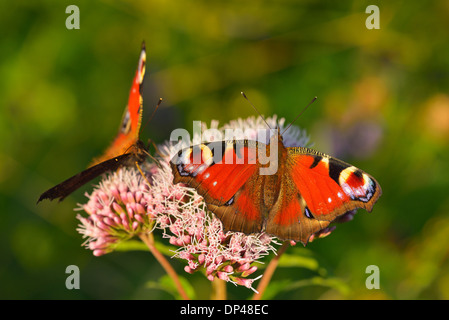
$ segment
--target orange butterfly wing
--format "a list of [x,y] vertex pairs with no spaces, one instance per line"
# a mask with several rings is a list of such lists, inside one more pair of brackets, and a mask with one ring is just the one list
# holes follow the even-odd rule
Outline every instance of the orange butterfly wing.
[[141,87],[144,79],[146,60],[146,53],[145,46],[143,43],[139,59],[137,70],[133,80],[127,105],[124,112],[118,134],[115,139],[106,151],[99,157],[94,159],[92,165],[94,165],[130,151],[130,148],[139,140],[139,136],[143,110],[143,101],[141,93]]
[[89,168],[73,176],[41,194],[38,200],[38,203],[44,199],[52,200],[57,199],[62,200],[80,187],[101,174],[107,171],[115,170],[122,166],[133,165],[136,161],[141,162],[146,158],[145,148],[143,144],[139,139],[139,133],[142,115],[142,105],[141,86],[143,82],[145,71],[146,54],[144,43],[142,46],[138,66],[132,85],[127,106],[124,113],[119,133],[109,148],[104,153],[101,157],[95,158]]

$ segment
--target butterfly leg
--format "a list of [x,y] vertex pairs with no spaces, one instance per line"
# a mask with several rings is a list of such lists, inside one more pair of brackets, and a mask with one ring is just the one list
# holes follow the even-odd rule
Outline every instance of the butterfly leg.
[[136,167],[142,176],[146,181],[149,186],[151,185],[145,174],[142,170],[138,162],[136,161],[135,163]]

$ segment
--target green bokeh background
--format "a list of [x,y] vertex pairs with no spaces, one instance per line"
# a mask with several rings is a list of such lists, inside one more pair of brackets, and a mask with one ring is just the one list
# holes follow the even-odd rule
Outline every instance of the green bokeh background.
[[[144,127],[141,133],[142,141],[151,138],[159,143],[168,139],[171,130],[181,127],[192,131],[192,120],[227,122],[232,119],[254,115],[254,111],[240,95],[242,90],[264,115],[276,114],[290,122],[315,95],[319,98],[295,123],[308,131],[318,150],[336,156],[361,168],[376,177],[384,191],[371,214],[360,210],[353,221],[338,226],[332,235],[309,244],[306,249],[297,246],[286,251],[289,258],[299,257],[300,263],[284,263],[275,273],[270,297],[276,299],[449,299],[449,150],[449,1],[412,2],[408,1],[142,1],[22,1],[0,2],[0,299],[173,299],[163,285],[164,271],[146,251],[117,252],[97,258],[81,246],[83,239],[76,231],[75,206],[85,200],[83,193],[92,189],[87,185],[61,203],[35,203],[40,193],[82,169],[108,145],[117,131],[135,69],[142,40],[146,41],[148,61],[144,90]],[[172,260],[173,265],[195,290],[197,298],[207,299],[210,295],[210,282],[201,274],[189,275],[183,271],[184,262]],[[66,6],[77,4],[80,10],[80,30],[69,30],[65,28]],[[66,290],[67,265],[77,265],[81,271],[81,290]],[[366,8],[371,3],[380,8],[380,30],[370,30],[365,27]],[[380,289],[367,290],[365,268],[374,264],[380,269]],[[228,298],[245,299],[251,297],[251,290],[229,284]],[[165,100],[151,123],[146,122],[160,96]]]

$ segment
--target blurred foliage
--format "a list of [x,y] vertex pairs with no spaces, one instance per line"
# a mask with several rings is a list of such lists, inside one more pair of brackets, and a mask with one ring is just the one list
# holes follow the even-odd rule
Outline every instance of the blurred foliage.
[[[242,90],[264,115],[276,114],[290,122],[315,95],[319,98],[295,123],[308,131],[317,149],[354,164],[376,177],[383,189],[383,195],[370,215],[361,209],[353,221],[339,226],[334,233],[303,248],[289,248],[267,291],[267,297],[279,299],[449,299],[449,156],[449,3],[445,1],[408,2],[402,1],[255,1],[21,1],[0,2],[0,184],[0,270],[0,298],[19,299],[117,299],[172,299],[171,288],[162,269],[151,255],[145,251],[117,252],[98,258],[80,246],[84,239],[76,232],[77,222],[73,208],[83,200],[84,187],[61,203],[35,203],[41,192],[84,168],[93,156],[100,154],[116,133],[135,69],[142,40],[147,44],[148,63],[144,91],[144,120],[141,138],[164,142],[173,129],[180,127],[192,130],[192,120],[219,120],[223,123],[232,119],[254,115],[254,111],[240,95]],[[173,261],[174,266],[196,291],[196,298],[204,299],[210,296],[210,283],[202,274],[186,275],[181,262]],[[65,267],[73,263],[81,268],[81,290],[65,289]],[[368,30],[365,26],[367,4],[377,4],[380,9],[380,30]],[[67,30],[65,8],[73,3],[80,8],[80,30]],[[380,290],[368,290],[365,285],[367,265],[377,265],[380,270]],[[252,291],[229,285],[229,298],[249,298]],[[152,122],[145,122],[160,97],[165,99]]]

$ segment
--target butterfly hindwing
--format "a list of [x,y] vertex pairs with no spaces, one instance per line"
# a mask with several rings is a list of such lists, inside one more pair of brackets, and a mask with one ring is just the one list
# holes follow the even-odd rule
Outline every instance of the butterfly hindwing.
[[314,219],[301,194],[292,181],[288,172],[282,179],[279,195],[275,204],[271,207],[266,225],[266,232],[284,240],[289,240],[300,241],[304,244],[306,244],[310,236],[314,233],[328,226],[330,222],[326,221],[321,221]]

